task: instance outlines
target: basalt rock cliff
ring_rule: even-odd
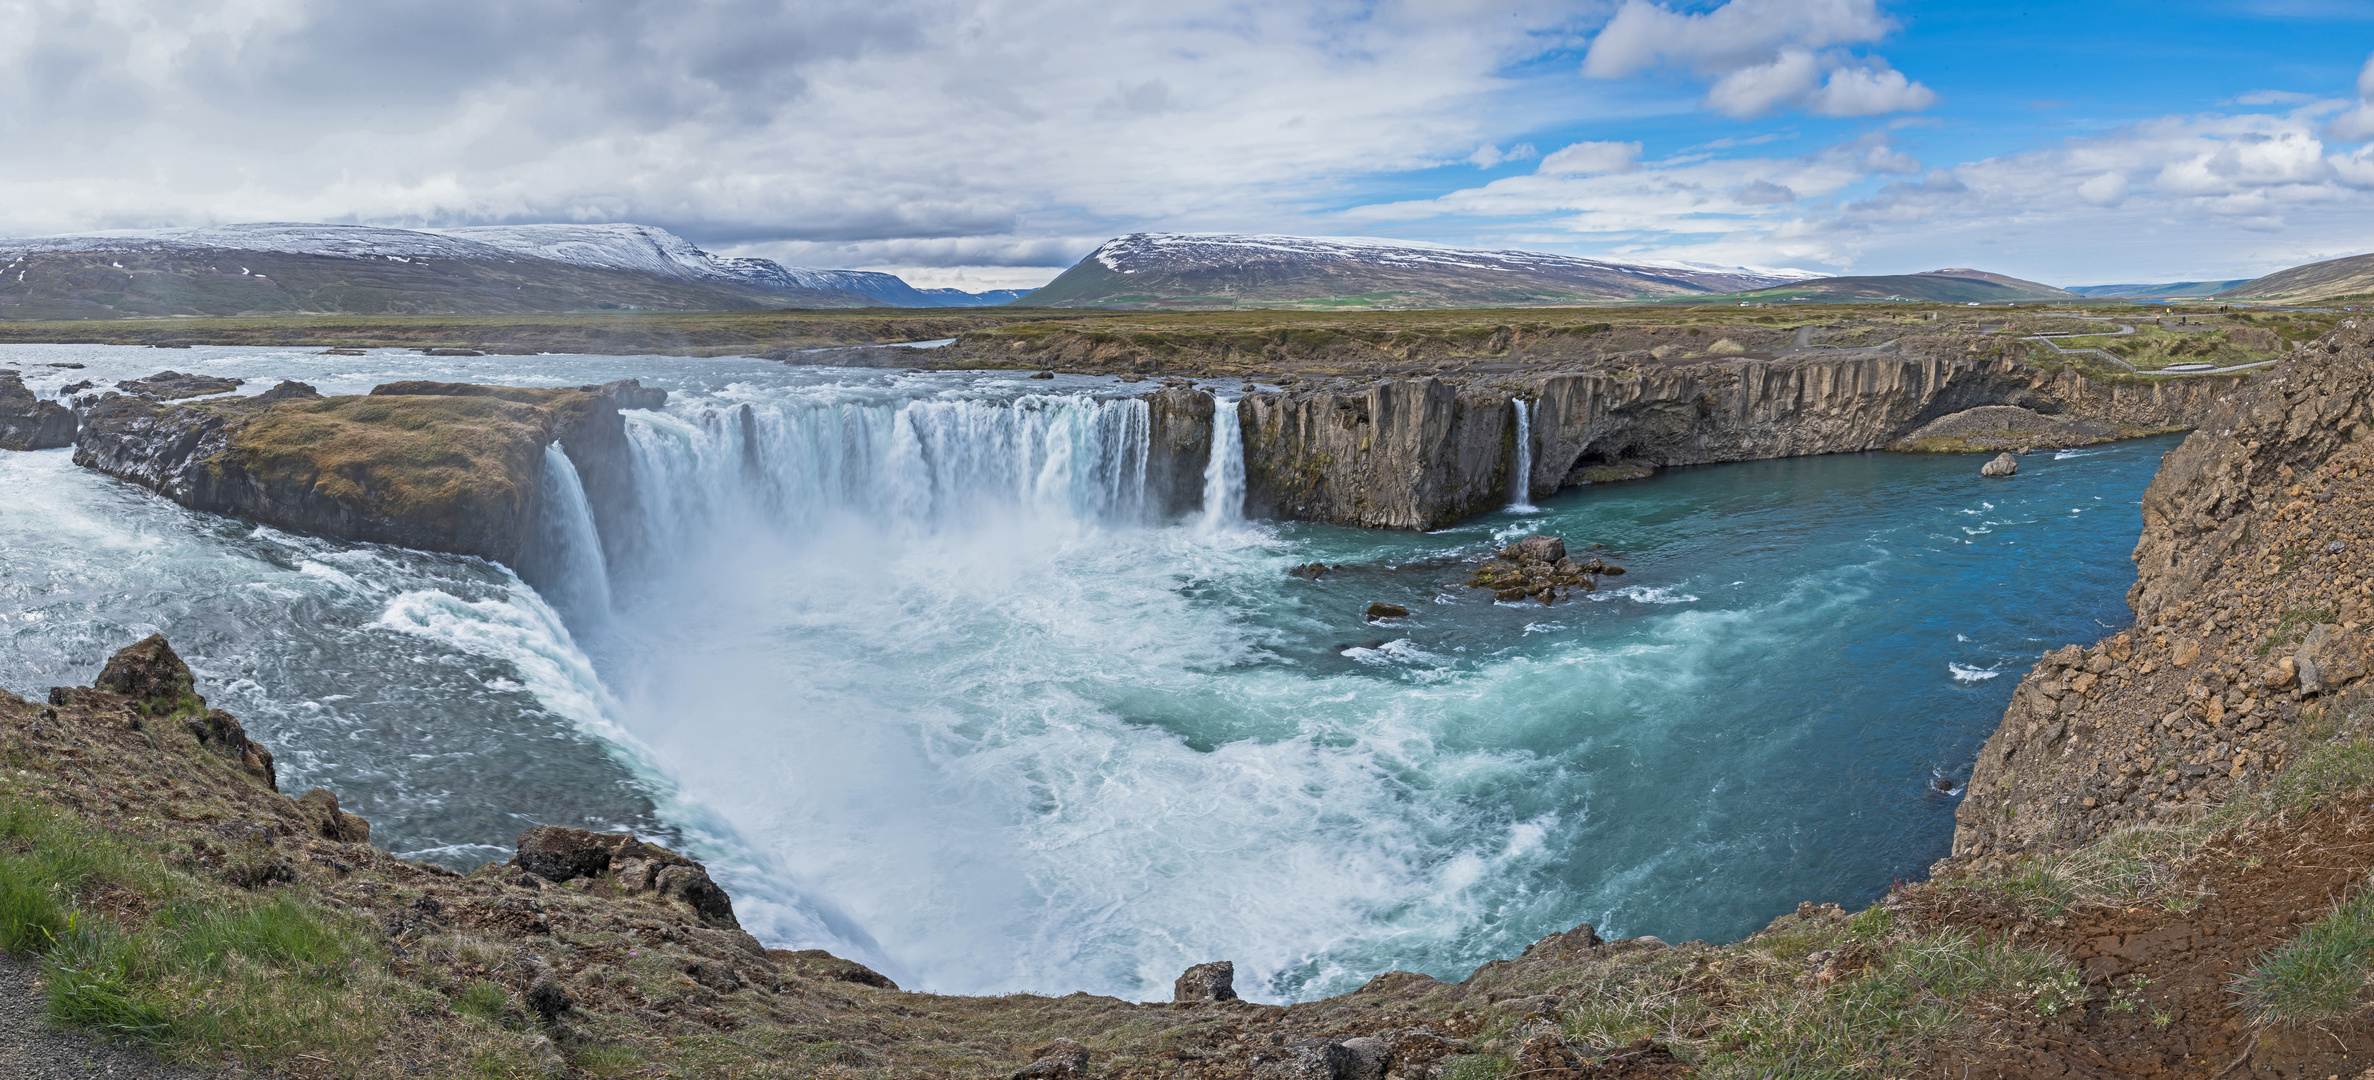
[[[2066,370],[2046,370],[2000,355],[1939,359],[1875,350],[1833,359],[1748,359],[1651,364],[1477,386],[1430,378],[1381,380],[1358,390],[1298,390],[1249,393],[1237,405],[1246,454],[1247,513],[1356,526],[1431,529],[1509,502],[1516,462],[1514,398],[1533,402],[1531,494],[1538,499],[1588,479],[1592,470],[1623,463],[1674,466],[1880,449],[1938,418],[1981,406],[2019,406],[2064,420],[2092,422],[2132,434],[2190,428],[2246,381],[2241,375],[2103,383]],[[1179,405],[1168,397],[1153,400],[1158,428]]]

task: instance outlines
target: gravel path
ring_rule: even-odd
[[[46,1025],[46,1008],[37,980],[37,967],[0,955],[0,1076],[12,1080],[60,1080],[104,1077],[119,1080],[200,1080],[200,1074],[160,1064],[139,1051],[112,1046],[86,1037],[56,1030]]]

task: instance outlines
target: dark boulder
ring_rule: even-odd
[[[687,904],[709,927],[740,930],[729,895],[711,879],[701,864],[663,847],[649,844],[629,834],[603,833],[557,826],[534,826],[521,833],[512,865],[537,878],[558,883],[580,878],[606,879],[617,892],[628,895],[652,894]]]
[[[77,420],[70,410],[56,402],[42,401],[24,386],[20,377],[13,373],[0,374],[0,450],[39,450],[73,446],[77,430]]]
[[[1410,614],[1409,609],[1405,606],[1381,602],[1372,602],[1366,610],[1365,617],[1369,622],[1392,618],[1405,618]]]
[[[1236,1000],[1237,995],[1233,988],[1233,961],[1224,960],[1197,964],[1188,969],[1174,981],[1174,1002],[1182,1003],[1191,1002]]]
[[[1514,545],[1520,557],[1553,564],[1566,557],[1567,553],[1563,538],[1544,535],[1533,535],[1524,538]]]
[[[597,877],[609,871],[619,834],[598,834],[586,830],[554,826],[533,826],[519,836],[514,864],[527,871],[554,882],[564,882],[582,877]]]
[[[94,683],[94,688],[128,697],[132,708],[143,715],[160,716],[184,713],[204,713],[204,701],[194,691],[194,680],[191,671],[161,635],[152,635],[121,650],[111,658]]]
[[[657,410],[664,407],[669,393],[664,389],[643,387],[638,379],[628,378],[597,385],[582,386],[577,389],[585,392],[598,394],[611,398],[619,409]]]

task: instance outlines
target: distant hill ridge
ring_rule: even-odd
[[[2216,298],[2281,303],[2307,303],[2336,298],[2374,294],[2374,254],[2362,254],[2296,266],[2244,282],[2218,294]]]
[[[1193,307],[1206,306],[1403,307],[1527,306],[1703,295],[1769,287],[1812,275],[1801,271],[1624,262],[1528,251],[1472,249],[1398,240],[1229,233],[1136,233],[1112,239],[1027,299],[1036,306]]]
[[[893,274],[786,267],[767,259],[719,257],[664,229],[634,224],[488,226],[433,230],[302,223],[257,223],[0,240],[0,318],[59,318],[149,315],[492,313],[640,308],[685,310],[863,306],[946,307],[1004,303],[1018,291],[971,294],[949,289],[919,290]]]
[[[1950,268],[1911,274],[1854,276],[1805,279],[1758,292],[1740,293],[1741,299],[1775,301],[1847,302],[1897,300],[1938,303],[1991,303],[2068,301],[2082,299],[2078,294],[2049,285],[1971,268]]]

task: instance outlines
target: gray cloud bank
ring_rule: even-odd
[[[1466,157],[1482,139],[1478,106],[1511,62],[1575,41],[1577,19],[1605,18],[1607,6],[1540,3],[1153,2],[950,0],[420,0],[398,4],[273,0],[89,3],[0,0],[0,139],[19,150],[0,165],[0,233],[16,235],[264,220],[306,220],[424,226],[543,221],[638,221],[667,227],[716,248],[815,263],[1028,266],[1065,264],[1126,223],[1243,228],[1335,196],[1348,179]]]

